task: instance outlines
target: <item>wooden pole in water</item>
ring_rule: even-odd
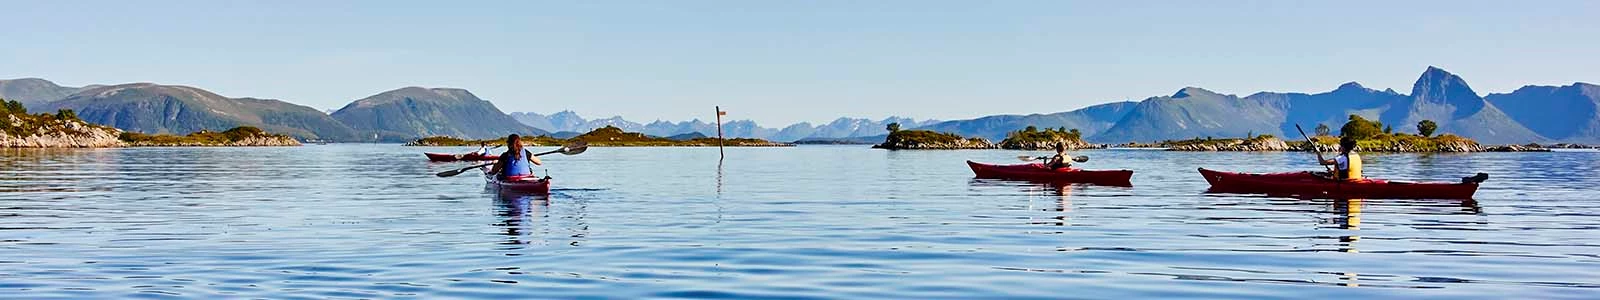
[[[715,106],[716,114],[716,120],[719,148],[719,160],[725,158],[724,143],[724,137],[722,127],[721,117],[726,113],[721,111],[719,106]]]

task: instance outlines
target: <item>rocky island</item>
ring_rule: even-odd
[[[627,132],[614,126],[607,126],[574,137],[563,139],[545,135],[521,138],[523,143],[530,146],[558,146],[577,141],[587,142],[590,146],[621,147],[653,146],[658,147],[714,147],[719,145],[719,139],[696,135],[690,136],[683,136],[677,139],[651,136],[634,132]],[[411,146],[455,146],[502,145],[506,142],[502,139],[471,140],[452,137],[435,136],[415,140],[404,145]],[[794,145],[758,139],[742,138],[732,138],[721,141],[722,145],[729,147],[785,147]]]
[[[258,128],[249,126],[242,126],[219,132],[203,130],[182,136],[162,134],[154,135],[130,132],[122,132],[118,138],[128,146],[137,147],[260,147],[283,146],[302,146],[299,141],[286,135],[268,133]]]
[[[997,145],[1000,149],[1027,150],[1054,150],[1055,145],[1059,144],[1064,145],[1067,150],[1090,149],[1105,148],[1105,145],[1089,144],[1082,139],[1082,134],[1078,129],[1054,128],[1047,128],[1042,131],[1033,126],[1029,126],[1021,130],[1008,133],[1006,138]]]
[[[19,101],[7,101],[0,99],[4,103],[0,107],[0,147],[7,148],[76,148],[117,147],[123,144],[118,138],[122,131],[112,127],[90,124],[79,119],[72,110],[61,110],[54,114],[29,114],[24,106]]]
[[[107,126],[91,124],[80,119],[72,109],[61,109],[53,114],[30,114],[20,102],[0,100],[0,116],[0,148],[78,148],[137,147],[245,146],[299,146],[301,142],[289,136],[267,133],[256,127],[242,126],[221,132],[201,131],[182,136],[160,134],[156,135],[128,132]]]
[[[939,132],[928,130],[901,130],[898,123],[892,123],[887,126],[889,133],[882,144],[872,145],[872,148],[894,150],[958,149],[991,149],[995,146],[984,138],[968,138],[955,134]]]

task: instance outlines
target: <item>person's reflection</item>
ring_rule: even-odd
[[[547,214],[546,209],[550,203],[547,195],[520,194],[495,192],[495,206],[496,214],[502,220],[494,226],[501,227],[508,238],[501,244],[519,246],[528,243],[521,239],[527,234],[524,229],[529,218],[544,218]]]
[[[1350,199],[1346,200],[1336,200],[1331,204],[1334,212],[1343,216],[1336,218],[1336,223],[1340,229],[1350,231],[1340,237],[1341,247],[1339,251],[1349,253],[1360,253],[1355,244],[1360,240],[1360,236],[1355,232],[1360,230],[1361,220],[1361,213],[1364,203],[1364,199]],[[1339,285],[1354,287],[1359,286],[1359,274],[1351,272],[1341,273],[1340,279],[1345,281]]]
[[[1360,230],[1361,216],[1361,212],[1365,199],[1349,199],[1347,200],[1335,200],[1332,204],[1333,212],[1342,216],[1335,218],[1335,222],[1341,230],[1348,230],[1347,234],[1340,237],[1341,247],[1340,252],[1359,253],[1354,244],[1360,240],[1360,236],[1355,232]]]
[[[1058,226],[1066,226],[1067,214],[1072,211],[1070,198],[1072,191],[1070,185],[1060,184],[1048,184],[1043,186],[1051,195],[1055,196],[1055,207],[1049,210],[1060,214],[1051,217],[1052,221],[1037,221],[1031,223]]]

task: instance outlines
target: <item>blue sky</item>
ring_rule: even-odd
[[[1187,85],[1240,95],[1261,91],[1323,92],[1349,81],[1406,92],[1427,65],[1439,66],[1464,77],[1479,93],[1506,92],[1526,84],[1553,85],[1600,81],[1600,1],[931,1],[457,1],[17,1],[4,3],[0,25],[0,78],[41,77],[66,85],[138,82],[191,85],[232,97],[276,98],[321,109],[337,108],[356,99],[404,86],[463,87],[509,112],[573,110],[588,117],[619,115],[637,121],[709,118],[712,105],[723,105],[734,117],[776,126],[799,121],[824,122],[840,116],[957,119],[1004,113],[1059,112],[1105,102],[1168,95]]]

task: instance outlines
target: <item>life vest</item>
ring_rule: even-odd
[[[1343,155],[1344,160],[1342,164],[1338,164],[1340,176],[1338,177],[1348,180],[1358,180],[1364,178],[1362,171],[1362,161],[1360,155],[1352,151],[1349,154]]]
[[[522,155],[513,155],[509,152],[500,159],[506,162],[504,164],[505,167],[499,176],[503,179],[527,176],[533,175],[531,163],[528,159],[532,153],[524,148]]]

